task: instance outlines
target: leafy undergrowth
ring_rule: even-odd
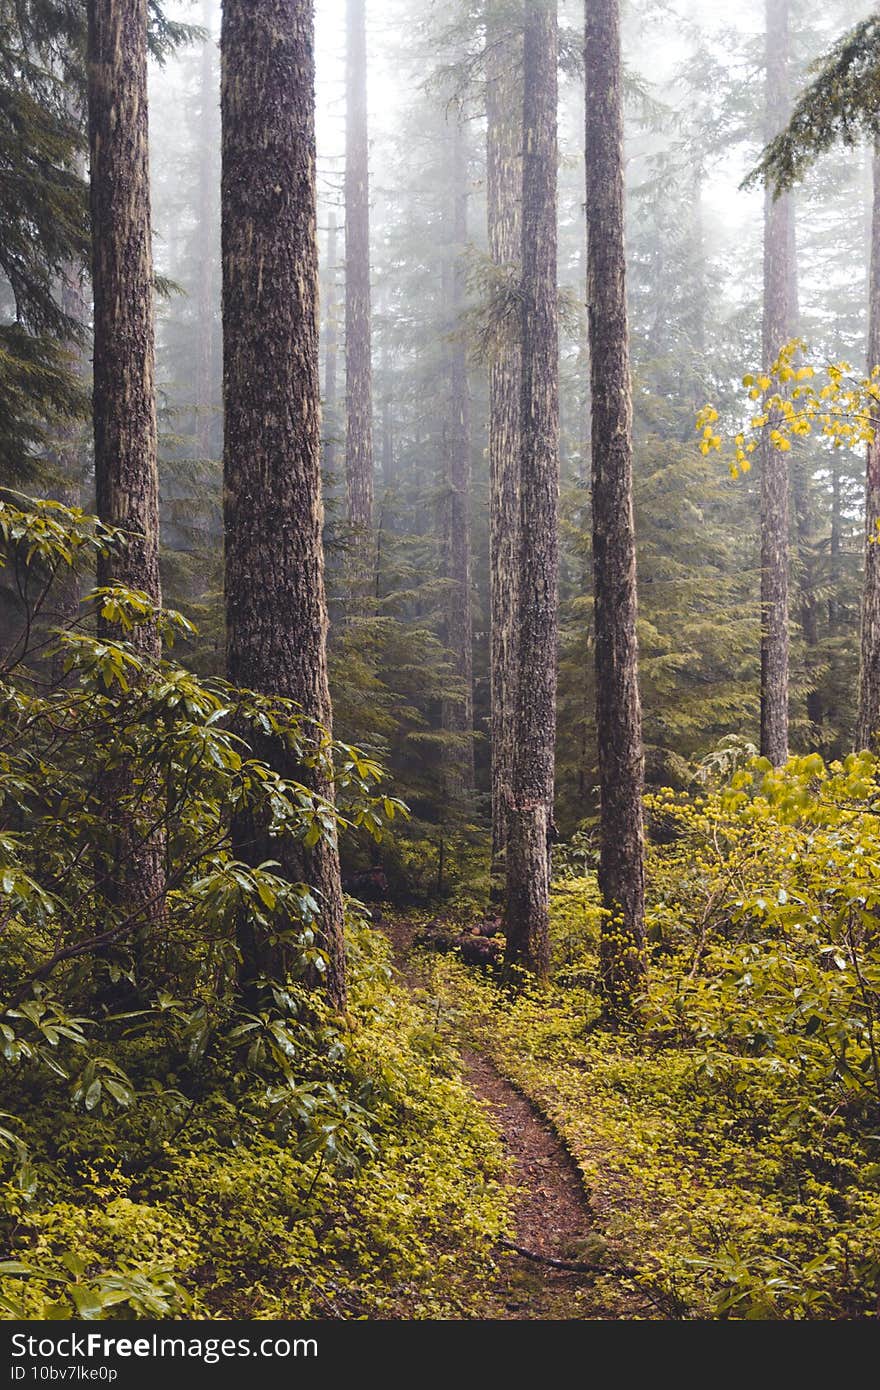
[[[654,841],[649,857],[651,977],[637,1017],[626,1029],[604,1024],[597,989],[597,948],[602,915],[592,878],[558,883],[553,900],[554,971],[550,987],[514,993],[449,956],[431,962],[432,986],[459,1030],[546,1112],[580,1165],[610,1263],[634,1269],[634,1286],[655,1291],[663,1317],[764,1318],[876,1318],[880,1288],[880,1069],[878,1063],[880,848],[879,788],[873,760],[863,755],[826,768],[818,758],[793,759],[781,774],[756,761],[723,788],[692,798],[665,792],[648,803]]]
[[[465,1315],[474,1308],[508,1211],[497,1139],[458,1076],[450,1050],[390,979],[387,942],[353,914],[348,926],[348,1013],[340,1012],[314,983],[330,962],[320,902],[305,880],[310,849],[356,832],[374,837],[405,807],[384,792],[382,769],[370,756],[336,740],[291,700],[197,676],[168,654],[173,636],[191,625],[141,592],[114,585],[94,590],[62,631],[36,621],[56,571],[113,555],[127,540],[78,510],[39,500],[19,506],[0,501],[0,568],[9,565],[22,596],[35,596],[0,664],[0,1311],[3,1317],[421,1317]],[[163,658],[151,657],[156,632],[162,635]]]
[[[319,1108],[298,1133],[275,1137],[267,1130],[255,1093],[232,1092],[215,1071],[215,1089],[189,1102],[156,1142],[157,1114],[149,1099],[122,1115],[97,1106],[87,1113],[69,1104],[60,1085],[56,1111],[37,1093],[19,1115],[41,1160],[38,1170],[19,1168],[3,1188],[7,1259],[2,1278],[3,1316],[45,1317],[442,1318],[480,1315],[478,1292],[493,1268],[492,1249],[510,1224],[498,1138],[462,1081],[449,1048],[403,991],[390,985],[385,938],[361,928],[353,933],[351,1027],[338,1041],[334,1084],[313,1088]],[[138,1060],[132,1048],[125,1057],[126,1073],[147,1088],[148,1054]],[[166,1107],[176,1079],[171,1074],[155,1092]]]

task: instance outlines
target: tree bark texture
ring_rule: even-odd
[[[196,421],[195,442],[198,455],[203,458],[211,456],[214,437],[215,327],[216,260],[214,245],[199,247],[197,288],[198,354],[196,388]],[[202,25],[207,31],[202,53],[200,81],[199,235],[204,238],[214,226],[216,177],[215,160],[211,152],[215,150],[215,113],[218,96],[215,63],[215,41],[211,31],[213,12],[212,0],[203,0]]]
[[[84,457],[82,430],[78,421],[64,424],[59,433],[53,458],[58,476],[51,494],[64,505],[76,508],[82,506],[82,484]],[[66,629],[78,618],[81,598],[81,577],[73,567],[60,566],[54,577],[51,597],[50,616],[53,626]],[[61,306],[65,314],[85,330],[88,317],[83,284],[84,271],[81,265],[71,262],[63,270],[60,291]],[[65,345],[73,360],[76,373],[81,379],[84,373],[84,354],[81,341],[70,341]],[[64,680],[65,650],[59,649],[52,659],[52,680],[61,684]]]
[[[129,540],[125,548],[98,560],[98,584],[117,582],[142,591],[159,603],[157,431],[154,386],[154,315],[148,144],[147,81],[147,0],[88,0],[88,91],[91,170],[92,272],[94,303],[94,375],[93,398],[97,511],[103,522],[123,528]],[[130,638],[134,646],[150,657],[159,656],[159,636],[154,623],[136,628]]]
[[[324,405],[324,442],[323,465],[329,479],[334,480],[337,463],[338,349],[338,297],[337,293],[338,255],[338,233],[336,211],[331,209],[329,214],[327,256],[327,286],[325,318]],[[336,481],[332,481],[328,485],[333,488]]]
[[[793,504],[797,540],[799,620],[806,653],[806,675],[809,686],[806,696],[806,710],[810,728],[807,738],[811,748],[821,747],[823,716],[822,692],[817,688],[819,660],[819,603],[816,592],[816,577],[815,512],[811,471],[808,460],[801,451],[795,451],[791,463],[791,500]],[[787,228],[789,250],[787,255],[789,338],[800,332],[799,290],[795,207],[791,199]]]
[[[878,729],[880,725],[880,545],[877,541],[880,518],[880,428],[867,452],[865,507],[865,565],[861,620],[859,703],[856,736],[856,748],[880,752]],[[872,218],[867,367],[869,374],[880,364],[880,139],[874,145],[873,172],[873,214]]]
[[[382,476],[383,486],[386,491],[394,488],[396,480],[394,441],[394,411],[393,390],[389,377],[389,382],[382,408]]]
[[[821,747],[824,711],[821,692],[817,687],[819,656],[819,607],[814,576],[816,559],[816,549],[814,539],[814,508],[809,467],[804,457],[795,457],[792,462],[792,500],[794,504],[798,552],[799,620],[806,653],[806,676],[810,686],[806,695],[806,710],[810,726],[808,738],[811,747]]]
[[[840,468],[836,459],[832,457],[830,466],[832,495],[829,549],[830,553],[830,591],[827,608],[829,629],[834,633],[839,619],[839,609],[838,598],[841,573],[842,531],[842,492]]]
[[[464,248],[467,237],[467,156],[461,113],[449,109],[447,140],[449,156],[449,213],[443,272],[447,343],[448,401],[443,431],[446,474],[443,487],[441,530],[445,576],[450,582],[446,594],[444,640],[452,659],[454,675],[462,690],[461,697],[444,699],[442,707],[442,730],[456,738],[456,744],[448,748],[445,761],[447,786],[453,797],[474,789],[472,614],[471,609],[471,565],[469,521],[471,458],[470,408],[467,366],[467,346],[461,330],[465,296]]]
[[[117,583],[142,592],[160,604],[157,430],[154,383],[154,312],[147,112],[147,0],[88,0],[87,71],[92,246],[93,326],[93,416],[97,513],[103,521],[125,531],[127,545],[97,559],[98,586]],[[164,836],[148,827],[157,821],[157,789],[143,788],[140,826],[128,811],[135,788],[128,770],[121,768],[107,777],[101,789],[114,839],[113,851],[96,862],[97,887],[110,903],[123,904],[132,923],[131,941],[141,973],[149,969],[145,953],[151,929],[164,921]],[[99,618],[98,631],[116,640],[123,636],[142,657],[158,661],[161,643],[156,622],[143,623],[127,633]]]
[[[521,382],[521,329],[518,316],[512,316],[498,340],[489,368],[490,560],[491,795],[492,829],[490,891],[493,902],[504,897],[508,809],[512,792],[513,733],[512,721],[515,688],[517,549],[519,501]],[[521,271],[522,115],[522,37],[498,11],[497,0],[491,0],[487,10],[487,213],[489,253],[499,276],[518,283]]]
[[[346,269],[345,292],[346,419],[346,465],[349,525],[357,531],[369,531],[372,525],[373,479],[371,325],[369,178],[368,151],[366,42],[366,0],[347,0],[345,203],[345,249]]]
[[[225,0],[222,36],[222,238],[225,438],[224,467],[227,659],[232,682],[297,701],[306,716],[332,727],[326,656],[327,621],[322,544],[314,102],[314,28],[312,0]],[[340,1007],[345,999],[342,898],[336,837],[307,853],[299,843],[270,841],[263,827],[241,821],[233,827],[236,852],[251,864],[278,858],[289,879],[305,879],[319,894],[321,940],[328,959],[327,987],[331,1000]],[[286,957],[242,929],[243,982],[284,971]],[[325,773],[296,766],[282,744],[267,740],[255,750],[285,775],[308,781],[313,792],[332,800],[333,788]]]
[[[588,307],[592,402],[591,435],[597,737],[601,806],[599,884],[607,916],[603,930],[601,960],[605,993],[612,1007],[626,1006],[644,974],[644,865],[642,720],[638,676],[636,560],[632,492],[632,403],[629,355],[625,247],[625,213],[619,0],[587,0],[585,39],[586,103],[585,138],[588,251]]]
[[[761,631],[760,751],[777,767],[788,757],[789,640],[789,534],[788,471],[784,454],[772,448],[768,437],[772,419],[761,446]],[[792,305],[793,200],[788,192],[775,199],[771,188],[765,191],[764,234],[764,296],[762,352],[763,368],[768,373],[782,346],[793,336]],[[789,0],[766,0],[766,119],[765,136],[768,141],[782,129],[788,118]]]
[[[556,703],[558,576],[558,373],[557,228],[557,88],[558,34],[556,0],[526,0],[523,53],[522,338],[520,504],[517,550],[518,576],[515,617],[518,647],[513,725],[513,753],[506,870],[507,962],[545,977],[549,966],[548,904],[553,816]]]

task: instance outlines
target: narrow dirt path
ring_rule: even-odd
[[[465,1077],[488,1112],[502,1138],[508,1159],[510,1183],[513,1189],[517,1245],[546,1258],[588,1263],[595,1259],[596,1234],[592,1231],[592,1214],[577,1167],[556,1134],[530,1102],[480,1053],[461,1051]],[[596,1299],[593,1274],[558,1269],[507,1250],[499,1256],[499,1274],[496,1286],[487,1290],[486,1318],[510,1320],[600,1319],[610,1317],[606,1301]],[[410,988],[425,987],[410,957],[412,929],[407,922],[390,918],[382,926],[392,942],[398,973]]]

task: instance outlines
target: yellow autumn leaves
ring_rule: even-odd
[[[762,400],[761,411],[749,418],[749,424],[730,436],[729,472],[734,479],[751,469],[750,457],[765,436],[773,449],[783,453],[790,450],[794,439],[815,434],[831,441],[832,446],[858,449],[873,442],[875,430],[880,422],[880,367],[875,367],[870,378],[858,378],[848,362],[833,363],[819,370],[808,364],[798,365],[797,361],[808,349],[803,340],[793,340],[783,347],[768,374],[746,374],[741,381],[750,401]],[[725,440],[719,424],[719,411],[709,403],[696,416],[702,455],[724,450]]]

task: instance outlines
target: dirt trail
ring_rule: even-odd
[[[578,1263],[594,1262],[598,1238],[592,1229],[592,1215],[577,1167],[555,1133],[529,1101],[483,1056],[465,1049],[462,1053],[465,1076],[501,1134],[508,1157],[510,1181],[515,1190],[516,1244],[540,1256]],[[558,1269],[507,1250],[499,1256],[499,1274],[496,1286],[487,1290],[486,1319],[600,1319],[615,1315],[595,1295],[593,1274]],[[409,956],[412,928],[405,922],[391,919],[382,924],[394,947],[395,962],[402,978],[411,988],[424,986]]]

